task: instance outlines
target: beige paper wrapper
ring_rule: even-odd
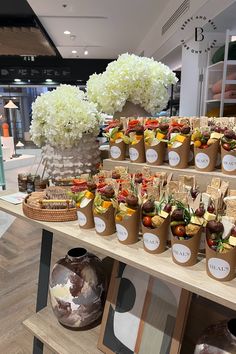
[[[149,228],[145,227],[142,223],[143,244],[144,250],[149,253],[154,254],[158,254],[162,253],[166,250],[167,244],[168,232],[170,221],[170,216],[168,216],[160,226],[154,229]]]
[[[174,148],[168,147],[168,156],[170,160],[170,154],[173,154],[173,160],[177,161],[175,165],[169,163],[170,167],[176,168],[179,169],[183,169],[187,167],[188,165],[190,150],[190,137],[186,137],[186,138],[182,145],[176,148]]]
[[[80,228],[85,229],[95,228],[94,227],[93,208],[93,199],[91,199],[91,200],[86,207],[83,208],[77,207],[77,212],[79,224]]]
[[[235,276],[236,260],[236,247],[226,253],[220,253],[211,249],[208,245],[206,240],[205,246],[206,250],[206,269],[208,276],[216,280],[221,281],[228,281],[232,280]]]
[[[125,160],[126,150],[126,143],[125,145],[124,141],[122,141],[118,143],[110,143],[110,157],[112,160],[121,161]]]
[[[205,149],[202,149],[194,147],[195,167],[196,170],[204,172],[210,172],[214,170],[216,165],[217,157],[219,146],[219,141],[216,142]],[[196,159],[198,159],[198,163],[197,164]]]
[[[142,139],[136,144],[129,144],[129,153],[130,161],[133,162],[138,163],[142,163],[146,162],[145,153],[144,140],[143,136]],[[131,158],[132,156],[132,160]]]
[[[179,265],[184,266],[191,266],[195,264],[196,265],[199,248],[201,233],[201,227],[199,231],[195,236],[187,240],[179,240],[172,235],[171,240],[171,244],[172,258],[173,262]]]
[[[221,150],[222,168],[222,173],[226,174],[227,175],[231,175],[236,176],[236,151],[226,151],[221,145]]]
[[[159,144],[152,146],[148,144],[145,143],[145,150],[146,160],[148,165],[153,165],[157,166],[162,165],[164,160],[166,149],[166,143],[162,142],[159,143]]]
[[[93,210],[94,219],[95,227],[96,232],[101,236],[109,236],[115,233],[116,232],[115,223],[115,210],[113,206],[110,206],[106,212],[102,214],[98,214]]]
[[[128,218],[123,218],[122,221],[116,222],[116,227],[117,235],[119,242],[126,245],[131,244],[138,242],[139,228],[140,212],[138,208],[133,215],[126,217]]]

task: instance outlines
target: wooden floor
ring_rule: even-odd
[[[12,225],[0,240],[0,354],[32,354],[32,337],[27,330],[23,328],[22,322],[35,312],[35,306],[38,275],[41,235],[41,229],[33,226],[17,218]],[[59,240],[54,237],[52,263],[54,264],[59,258],[63,257],[70,248],[77,246],[69,240]],[[45,354],[51,354],[49,350],[45,350]]]

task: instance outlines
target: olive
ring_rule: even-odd
[[[135,130],[136,134],[138,135],[142,135],[144,131],[144,127],[140,125],[137,125],[134,130]]]
[[[120,177],[121,177],[119,173],[115,171],[113,171],[112,174],[112,178],[115,179],[120,179]]]
[[[128,205],[129,206],[133,206],[133,207],[138,205],[138,197],[134,195],[130,194],[132,195],[128,195],[126,198],[126,202]]]
[[[204,207],[200,206],[199,208],[195,210],[195,215],[198,217],[202,217],[204,215],[205,211]]]
[[[93,191],[96,190],[97,186],[95,182],[91,181],[88,181],[87,183],[87,187],[89,191]]]
[[[172,209],[172,205],[169,203],[167,203],[163,209],[165,212],[170,213]]]
[[[161,131],[166,132],[169,128],[169,124],[167,123],[160,123],[158,127]]]
[[[197,189],[191,188],[190,193],[192,198],[195,199],[196,199],[196,198],[199,193],[199,191]]]
[[[215,211],[214,205],[212,204],[210,204],[207,209],[208,212],[213,214]]]
[[[143,205],[143,211],[147,213],[149,213],[153,211],[155,207],[154,202],[150,200],[146,201]]]
[[[184,216],[183,211],[182,209],[176,209],[172,212],[171,219],[173,221],[180,221],[184,220]]]
[[[208,222],[206,226],[208,230],[212,233],[220,233],[224,231],[224,227],[222,223],[218,221],[214,220],[212,220]]]
[[[235,132],[232,130],[227,130],[224,132],[224,136],[228,139],[235,139],[236,137]]]
[[[108,198],[113,198],[115,193],[113,187],[109,185],[106,186],[100,191],[102,195],[103,195]]]
[[[181,129],[181,133],[184,134],[189,134],[190,132],[190,126],[186,125],[184,125]]]

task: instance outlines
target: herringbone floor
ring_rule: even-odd
[[[15,221],[0,240],[0,354],[28,354],[32,353],[32,337],[22,325],[23,321],[35,312],[35,306],[37,286],[40,250],[41,232],[40,227],[33,227],[28,223],[17,218]],[[60,240],[54,236],[52,263],[64,256],[70,247],[77,246],[69,240]],[[52,353],[45,350],[47,354]]]

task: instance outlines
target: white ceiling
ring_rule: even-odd
[[[120,54],[127,52],[134,52],[160,15],[168,1],[166,0],[49,0],[27,0],[30,5],[40,20],[45,29],[58,49],[63,58],[115,58]],[[67,30],[77,37],[73,40],[69,36],[62,33]],[[84,54],[85,46],[89,53],[86,57]],[[77,50],[77,54],[72,54],[72,50]],[[63,8],[63,4],[68,5]]]

